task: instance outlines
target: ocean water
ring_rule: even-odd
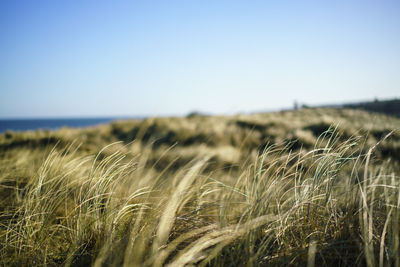
[[[44,129],[53,130],[58,129],[62,127],[71,127],[76,128],[93,126],[108,123],[121,118],[63,118],[61,119],[0,119],[0,133],[4,132],[8,130],[17,131],[22,131]]]

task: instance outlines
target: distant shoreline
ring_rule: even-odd
[[[7,119],[0,119],[0,133],[8,131],[19,131],[40,130],[38,129],[47,130],[56,130],[65,127],[78,128],[96,126],[96,125],[105,124],[118,120],[133,120],[144,119],[144,117],[105,117],[101,118],[29,118]]]

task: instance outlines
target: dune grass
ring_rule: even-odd
[[[221,147],[232,146],[228,153],[237,153],[233,160],[223,158],[215,152],[219,146],[197,146],[193,140],[188,147],[170,144],[172,133],[164,141],[167,145],[154,141],[146,128],[124,131],[138,138],[133,142],[114,142],[93,153],[82,144],[67,141],[34,148],[23,145],[5,151],[0,162],[1,175],[0,260],[4,266],[89,266],[284,266],[289,265],[326,266],[400,266],[400,174],[396,157],[383,157],[382,149],[397,142],[396,132],[385,131],[372,143],[369,135],[350,135],[340,129],[321,124],[324,131],[313,139],[313,144],[296,143],[294,139],[283,142],[261,142],[257,148],[250,149],[259,137],[257,131],[265,131],[266,124],[254,116],[251,120],[239,119],[235,127],[250,129],[236,134],[244,134],[237,146],[223,140]],[[186,132],[184,136],[173,138],[188,140],[191,136]],[[124,135],[120,124],[115,132]],[[181,161],[186,152],[193,156]],[[157,129],[158,138],[164,137]],[[198,149],[189,153],[189,148]]]

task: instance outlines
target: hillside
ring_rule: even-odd
[[[386,116],[354,110],[326,109],[305,109],[298,111],[290,111],[231,116],[199,116],[187,117],[150,118],[143,120],[119,121],[106,125],[84,129],[74,129],[66,128],[56,131],[8,132],[0,135],[0,148],[2,152],[11,152],[19,148],[41,150],[45,150],[57,144],[62,147],[73,142],[81,144],[78,151],[88,153],[95,153],[108,144],[120,141],[123,143],[115,145],[124,151],[140,153],[140,148],[144,146],[151,149],[153,158],[158,160],[163,151],[170,149],[169,153],[189,161],[196,155],[215,155],[220,154],[219,161],[227,163],[238,163],[252,154],[256,154],[268,144],[281,144],[285,142],[291,142],[291,149],[301,149],[309,150],[313,148],[319,136],[333,126],[345,139],[354,136],[368,136],[368,143],[372,145],[393,130],[400,129],[400,120]],[[393,145],[388,151],[384,151],[382,156],[397,156],[397,146]],[[394,133],[391,139],[396,140],[398,133]],[[223,157],[230,155],[231,159],[224,159]]]
[[[216,266],[303,265],[313,260],[318,265],[371,265],[380,263],[390,265],[399,263],[400,173],[400,119],[360,110],[346,109],[304,109],[296,111],[229,116],[193,116],[124,121],[83,129],[65,128],[55,131],[6,132],[0,135],[0,214],[1,260],[3,265],[33,265],[110,266],[159,266],[163,265],[180,266],[193,264]]]

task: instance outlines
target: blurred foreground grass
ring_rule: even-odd
[[[61,129],[57,131],[9,132],[0,135],[0,264],[7,266],[63,265],[70,266],[176,266],[195,265],[204,266],[337,265],[400,266],[399,240],[400,236],[400,119],[361,111],[326,109],[306,109],[298,111],[234,116],[192,116],[185,118],[151,118],[141,121],[123,121],[86,129]]]

